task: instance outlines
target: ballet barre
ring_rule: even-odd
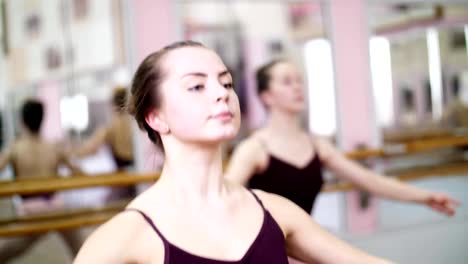
[[[6,237],[37,234],[47,232],[53,230],[60,231],[102,224],[118,213],[123,210],[129,201],[122,201],[122,202],[108,205],[98,208],[75,209],[37,215],[19,217],[10,219],[0,220],[0,237]],[[54,185],[54,181],[59,182],[65,180],[71,182],[67,184],[60,183],[60,186],[66,186],[68,190],[74,187],[73,182],[77,182],[76,179],[81,178],[78,186],[83,187],[102,186],[109,182],[116,186],[123,186],[129,184],[148,182],[157,180],[157,175],[140,175],[120,173],[114,175],[87,177],[81,177],[62,179],[49,179],[43,180],[47,183],[41,186],[49,185],[49,192]],[[446,177],[468,172],[468,162],[456,162],[440,166],[429,166],[415,169],[396,171],[397,179],[404,181],[419,180],[434,177]],[[339,184],[326,184],[323,190],[325,192],[343,192],[355,189],[351,184],[341,183]],[[41,192],[40,185],[37,189],[30,187],[29,192]],[[82,179],[92,179],[86,182]],[[0,194],[2,191],[2,185],[0,185]],[[103,179],[108,176],[110,179]],[[15,181],[8,184],[15,184]],[[27,182],[24,179],[22,183]],[[12,188],[8,190],[11,192]]]
[[[124,208],[120,210],[108,211],[91,211],[88,213],[80,215],[69,216],[65,215],[60,217],[39,220],[29,219],[29,221],[23,221],[19,220],[17,223],[5,224],[0,225],[0,237],[7,237],[29,235],[44,233],[52,230],[59,231],[74,229],[87,226],[94,226],[103,223],[111,218]]]
[[[415,140],[422,140],[420,139],[429,140],[435,138],[444,137],[448,137],[458,133],[460,129],[434,128],[425,128],[421,129],[414,130],[416,129],[405,130],[405,129],[397,131],[387,131],[383,133],[383,141],[387,143],[402,143],[409,142]]]
[[[66,178],[33,179],[13,181],[5,181],[0,183],[0,197],[11,196],[11,195],[20,194],[24,195],[45,193],[64,190],[90,187],[105,186],[126,186],[141,183],[147,183],[154,182],[159,178],[159,173],[149,174],[125,173],[116,173],[112,174],[107,174],[88,176],[77,176]],[[404,155],[447,147],[468,146],[468,136],[458,137],[452,136],[450,137],[427,140],[423,140],[413,141],[402,146],[388,145],[382,149],[374,150],[365,150],[350,152],[346,156],[355,159],[361,159],[373,157],[386,157],[392,155]]]
[[[385,174],[390,175],[394,175],[393,177],[398,180],[403,181],[413,181],[431,178],[451,177],[456,176],[468,176],[468,175],[463,175],[464,173],[468,173],[468,162],[458,161],[460,162],[453,162],[440,165],[428,166],[424,166],[413,168],[408,169],[394,170],[386,171]],[[325,192],[338,192],[351,191],[355,189],[354,185],[347,183],[337,183],[335,184],[326,184],[322,191]]]
[[[380,157],[389,157],[396,156],[407,155],[444,148],[468,146],[468,136],[444,136],[435,138],[414,140],[404,143],[385,144],[382,148],[378,149],[368,149],[353,151],[346,153],[349,158],[356,159],[362,159]]]
[[[40,194],[66,190],[84,188],[104,186],[126,186],[143,183],[151,183],[157,181],[159,174],[117,173],[113,174],[94,176],[79,176],[67,178],[49,178],[14,181],[6,181],[0,184],[0,197],[5,197],[15,195],[23,195]],[[417,180],[432,177],[441,177],[466,173],[468,172],[468,162],[463,161],[455,162],[430,166],[419,167],[402,170],[392,171],[386,171],[385,174],[391,175],[400,180],[406,181]],[[346,184],[330,184],[325,186],[325,191],[340,191],[351,190],[353,186]]]
[[[115,173],[113,174],[106,174],[87,176],[74,176],[65,178],[55,177],[36,179],[26,179],[14,181],[4,181],[0,183],[0,197],[10,196],[15,194],[24,195],[39,194],[65,190],[91,187],[108,186],[106,187],[117,186],[127,186],[142,183],[147,183],[154,182],[159,178],[159,174],[147,174],[125,173]]]

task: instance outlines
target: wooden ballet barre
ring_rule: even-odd
[[[385,152],[381,149],[363,149],[365,150],[352,151],[345,154],[347,157],[353,159],[358,160],[375,157],[380,157],[384,156]]]
[[[397,133],[393,132],[383,132],[383,138],[384,142],[393,143],[405,143],[410,142],[414,140],[422,140],[420,139],[429,140],[435,138],[448,137],[454,134],[454,129],[448,129],[436,128],[434,129],[425,129],[417,131],[405,131]]]
[[[58,212],[41,215],[37,215],[4,220],[0,220],[0,237],[27,235],[42,233],[52,230],[58,230],[58,231],[78,228],[86,226],[98,225],[103,223],[124,209],[128,201],[122,201],[122,202],[96,209],[82,209]],[[458,162],[445,165],[424,167],[415,169],[395,171],[398,180],[407,181],[416,180],[433,177],[443,177],[456,175],[464,172],[468,172],[468,163],[464,162]],[[345,184],[327,184],[323,189],[324,192],[339,192],[355,190],[353,185],[344,183]]]
[[[0,219],[0,227],[2,226],[14,224],[25,223],[53,220],[63,218],[68,218],[88,215],[89,214],[100,213],[113,212],[115,213],[123,210],[130,201],[131,200],[122,200],[122,201],[110,203],[103,206],[96,207],[76,208],[68,208],[60,209],[48,212],[41,213],[37,213],[29,215],[13,217],[6,218],[4,219]]]
[[[33,179],[14,181],[6,181],[0,184],[0,197],[10,196],[17,194],[22,195],[39,194],[57,191],[90,187],[105,186],[126,186],[141,183],[147,183],[154,182],[159,178],[159,174],[148,174],[116,173],[112,174],[91,176],[79,176],[67,178]],[[350,152],[345,155],[354,159],[362,159],[372,157],[382,157],[404,155],[447,147],[468,146],[468,136],[452,136],[442,138],[427,140],[421,140],[410,142],[406,144],[387,145],[382,149],[373,149]]]
[[[457,175],[460,176],[467,176],[460,174],[468,172],[468,162],[454,162],[450,163],[441,165],[431,166],[418,167],[409,169],[389,171],[384,172],[388,175],[395,175],[394,178],[403,181],[412,181],[430,178],[439,177],[452,177]],[[322,190],[322,191],[327,192],[341,192],[354,190],[355,188],[352,184],[348,183],[340,183],[336,184],[326,184]]]
[[[103,186],[125,186],[143,183],[155,182],[159,178],[159,174],[147,174],[125,173],[117,173],[113,174],[90,176],[77,176],[66,178],[61,178],[33,179],[14,181],[5,181],[0,184],[0,197],[15,195],[26,195],[47,193],[72,189]]]
[[[6,182],[0,184],[0,196],[5,196],[31,194],[38,194],[65,190],[70,189],[104,186],[122,186],[143,183],[148,183],[156,181],[160,175],[156,174],[150,174],[144,175],[119,173],[114,175],[86,177],[84,176],[68,178],[58,178],[35,180],[26,180],[15,182]],[[440,175],[441,176],[468,172],[468,162],[458,162],[456,163],[450,163],[446,165],[441,165],[407,169],[403,171],[387,171],[386,174],[394,175],[401,180],[412,180]],[[325,186],[325,191],[342,191],[352,189],[347,184],[341,185]]]
[[[13,224],[3,225],[0,226],[0,237],[18,236],[35,234],[47,232],[53,230],[59,231],[80,228],[80,227],[97,225],[105,222],[119,212],[117,211],[107,211],[101,212],[97,211],[83,215],[68,217],[68,216],[55,219],[41,220],[37,221],[21,222]]]
[[[414,140],[406,143],[398,144],[388,144],[384,145],[381,149],[368,149],[349,152],[345,155],[352,159],[362,159],[376,157],[387,157],[403,155],[407,155],[441,148],[452,147],[468,146],[468,136],[447,136],[443,137],[428,139]]]
[[[406,153],[410,154],[412,153],[430,150],[439,148],[448,147],[453,147],[468,146],[468,136],[452,136],[450,137],[435,138],[428,140],[415,140],[406,144]]]

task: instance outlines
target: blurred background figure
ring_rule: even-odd
[[[130,116],[127,112],[126,102],[128,93],[126,87],[118,87],[113,90],[112,101],[112,116],[109,124],[99,127],[94,134],[77,149],[76,153],[79,158],[83,158],[89,155],[94,154],[104,145],[106,145],[110,148],[112,157],[115,162],[118,171],[122,172],[127,171],[132,167],[134,162],[132,130],[132,120]],[[133,185],[129,187],[113,188],[106,199],[108,201],[114,201],[126,198],[130,198],[136,196],[136,189]]]
[[[268,120],[265,126],[257,130],[249,137],[240,143],[238,148],[234,152],[230,161],[227,176],[236,182],[254,189],[259,189],[281,195],[294,202],[306,212],[311,213],[315,200],[323,185],[323,169],[329,169],[337,176],[372,194],[406,202],[413,202],[428,206],[435,210],[448,215],[453,215],[458,202],[448,195],[422,190],[378,174],[359,165],[346,158],[329,141],[305,131],[299,122],[299,116],[305,107],[304,92],[302,77],[296,67],[287,60],[274,60],[259,68],[256,74],[258,94],[268,111]]]
[[[59,167],[61,165],[67,166],[73,174],[78,175],[83,172],[71,162],[67,154],[58,146],[47,142],[41,138],[40,133],[41,125],[43,120],[44,112],[43,104],[39,101],[31,99],[24,103],[21,110],[22,130],[21,136],[15,141],[13,145],[3,152],[0,158],[0,170],[2,170],[8,165],[12,165],[15,180],[38,178],[58,177]],[[21,203],[18,213],[22,214],[33,213],[37,211],[47,210],[49,206],[56,207],[58,202],[52,193],[43,195],[24,195],[21,197],[24,203]]]
[[[82,144],[77,151],[77,155],[81,158],[91,154],[95,154],[99,148],[106,144],[110,147],[115,162],[119,171],[123,171],[133,165],[134,159],[133,152],[132,125],[132,121],[126,111],[127,91],[126,87],[118,87],[113,90],[112,102],[113,112],[110,123],[97,129],[93,136]]]
[[[38,179],[43,178],[58,177],[59,165],[65,165],[71,170],[72,174],[78,175],[82,173],[80,169],[73,165],[68,156],[56,145],[48,143],[40,137],[40,131],[44,113],[44,108],[42,103],[36,100],[30,99],[23,104],[21,111],[22,129],[21,135],[12,146],[7,149],[0,157],[0,170],[2,170],[8,165],[12,165],[14,173],[15,180],[22,180],[31,178]],[[15,204],[18,216],[28,215],[49,212],[63,207],[62,201],[52,193],[40,195],[22,195],[19,202]],[[41,236],[32,235],[34,236],[21,237],[8,240],[0,248],[0,263],[4,263],[26,252]],[[69,247],[74,256],[80,247],[82,242],[78,230],[73,230],[60,233],[64,240]]]

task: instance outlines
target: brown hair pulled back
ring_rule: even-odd
[[[257,92],[259,95],[268,90],[269,86],[269,83],[271,79],[271,74],[270,72],[273,67],[277,64],[282,62],[286,62],[288,60],[282,59],[276,59],[262,66],[257,70],[256,75],[257,88]]]
[[[181,41],[169,45],[147,56],[142,62],[136,71],[132,82],[128,104],[128,110],[130,114],[134,116],[138,125],[141,129],[146,131],[149,138],[153,143],[163,149],[161,138],[158,132],[152,129],[145,121],[145,116],[151,111],[160,107],[161,101],[160,86],[164,79],[165,72],[163,72],[162,61],[165,55],[174,50],[186,47],[204,47],[201,43],[190,41]]]

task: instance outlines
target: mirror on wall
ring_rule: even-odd
[[[327,4],[325,1],[185,1],[180,3],[184,30],[184,37],[199,41],[218,52],[227,65],[234,74],[236,91],[239,96],[243,118],[241,131],[238,138],[234,143],[245,137],[264,124],[266,117],[265,109],[256,92],[255,71],[262,65],[274,59],[285,58],[295,63],[304,75],[304,87],[308,95],[308,107],[303,116],[304,126],[309,127],[313,132],[328,136],[334,136],[336,128],[336,121],[334,105],[334,92],[333,82],[326,78],[321,78],[324,72],[329,74],[325,77],[332,78],[331,52],[330,45],[326,31],[323,13]],[[325,67],[316,66],[324,63]],[[317,59],[316,54],[322,55]]]
[[[378,124],[384,133],[384,138],[390,138],[399,133],[430,133],[430,131],[445,130],[449,127],[454,128],[464,126],[461,108],[464,108],[460,95],[467,83],[463,83],[468,64],[467,40],[468,4],[440,3],[418,3],[402,1],[391,3],[370,2],[369,9],[371,70]]]
[[[2,5],[0,35],[3,49],[1,67],[2,94],[11,99],[4,103],[5,116],[4,131],[13,134],[6,137],[10,141],[5,144],[11,144],[19,134],[20,126],[18,110],[27,98],[37,98],[45,104],[45,116],[42,126],[41,134],[51,142],[66,142],[78,145],[92,137],[98,129],[110,123],[113,116],[112,96],[115,88],[128,86],[131,78],[125,47],[122,1],[105,0],[101,1],[81,0],[3,0]]]

